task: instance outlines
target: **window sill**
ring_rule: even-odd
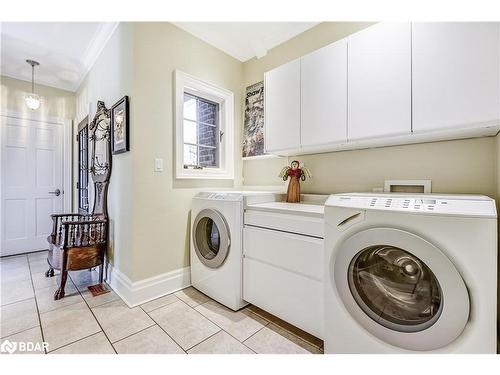
[[[193,179],[198,180],[202,179],[209,180],[234,180],[234,175],[227,174],[207,173],[184,173],[179,175],[178,176],[177,174],[175,178],[181,180],[186,180]]]

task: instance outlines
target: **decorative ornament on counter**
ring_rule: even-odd
[[[279,175],[285,182],[290,176],[290,180],[288,186],[286,202],[291,203],[300,203],[300,180],[305,181],[306,177],[311,179],[312,175],[308,168],[304,166],[300,167],[300,162],[295,160],[291,162],[290,166],[283,167]]]

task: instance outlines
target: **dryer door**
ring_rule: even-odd
[[[398,347],[414,350],[432,350],[445,346],[457,338],[465,328],[469,315],[470,305],[468,293],[463,280],[452,262],[436,247],[424,239],[405,231],[389,228],[375,228],[362,231],[345,240],[336,251],[337,256],[330,268],[333,274],[330,281],[335,283],[340,296],[350,314],[366,329],[378,338]]]
[[[218,211],[211,209],[204,209],[198,213],[194,221],[192,237],[195,250],[200,261],[207,266],[211,268],[218,268],[223,264],[229,252],[230,244],[230,234],[229,229],[223,217]]]

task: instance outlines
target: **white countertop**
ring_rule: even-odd
[[[301,203],[274,202],[267,202],[265,203],[251,204],[247,205],[246,209],[253,210],[268,211],[273,212],[277,212],[302,215],[324,217],[324,205],[317,204]]]

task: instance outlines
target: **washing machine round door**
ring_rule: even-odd
[[[469,317],[470,304],[467,289],[461,276],[451,261],[436,247],[420,237],[405,231],[389,228],[374,228],[357,233],[342,243],[336,253],[332,266],[333,275],[332,279],[347,310],[363,327],[378,338],[397,347],[415,350],[432,350],[445,346],[457,338],[463,331]]]
[[[193,240],[194,248],[199,259],[203,264],[211,268],[218,268],[223,264],[229,252],[230,244],[230,234],[229,229],[223,217],[218,211],[211,209],[204,209],[198,213],[193,224],[193,232],[192,236]]]

